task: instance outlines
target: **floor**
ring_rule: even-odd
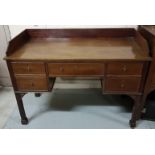
[[[12,113],[16,106],[16,102],[15,97],[13,92],[13,88],[11,87],[0,87],[0,128],[3,128],[8,119]]]
[[[109,129],[129,129],[128,122],[131,116],[132,102],[131,98],[114,95],[107,95],[103,96],[100,89],[56,89],[51,93],[44,93],[41,97],[37,98],[33,94],[29,93],[23,97],[26,112],[29,119],[29,125],[20,125],[20,118],[12,88],[1,88],[0,93],[0,128],[11,129],[39,129],[43,128],[52,129]],[[138,121],[137,128],[140,129],[148,129],[155,128],[155,122],[140,120],[142,121]]]

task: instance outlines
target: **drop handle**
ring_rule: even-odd
[[[34,87],[34,83],[32,81],[31,86]]]
[[[122,88],[126,87],[125,86],[122,82],[121,87]]]
[[[127,70],[127,68],[125,64],[122,69],[125,73]]]
[[[74,68],[77,69],[78,69],[78,68],[77,64]]]
[[[64,68],[62,67],[60,67],[60,71],[63,72],[64,70]]]
[[[30,72],[30,68],[28,64],[27,67],[28,72]]]

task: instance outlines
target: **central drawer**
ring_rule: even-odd
[[[140,85],[141,81],[141,78],[137,77],[118,77],[120,78],[116,77],[118,78],[113,77],[109,77],[106,79],[105,86],[105,91],[108,92],[139,92]]]
[[[107,66],[107,74],[112,75],[141,75],[142,73],[143,67],[143,63],[135,62],[129,63],[131,62],[112,62],[114,63],[109,63]]]
[[[104,74],[105,67],[103,63],[48,63],[48,66],[49,76],[103,76]]]
[[[20,91],[46,91],[48,90],[48,86],[46,76],[17,76],[16,79],[17,89]]]

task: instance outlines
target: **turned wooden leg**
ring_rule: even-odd
[[[130,121],[129,123],[131,128],[135,128],[136,126],[136,122],[139,118],[140,120],[141,112],[141,106],[142,102],[141,104],[142,100],[142,97],[140,96],[136,96],[134,99],[135,102],[133,107],[131,120]]]
[[[21,118],[21,123],[24,125],[28,124],[28,120],[26,116],[23,104],[22,98],[23,94],[17,93],[15,93],[15,95],[17,102],[18,107]]]

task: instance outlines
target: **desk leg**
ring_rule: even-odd
[[[140,96],[137,96],[133,97],[133,98],[135,102],[133,107],[132,116],[132,117],[129,123],[131,128],[135,128],[136,126],[136,122],[139,118],[140,120],[141,110],[141,105],[142,97]]]
[[[35,93],[35,97],[40,97],[41,95],[41,93]]]
[[[15,95],[17,102],[18,108],[20,113],[21,119],[21,123],[24,125],[28,124],[28,120],[26,116],[23,104],[22,98],[23,94],[17,93],[15,93]]]

